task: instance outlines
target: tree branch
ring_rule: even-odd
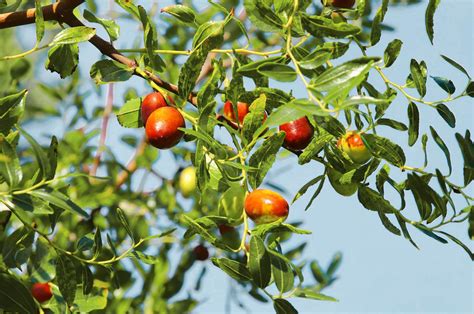
[[[53,4],[42,7],[43,15],[45,21],[50,21],[54,20],[56,21],[63,22],[64,14],[70,13],[78,6],[85,2],[85,0],[63,0],[57,2]],[[24,25],[35,23],[35,8],[22,11],[0,14],[0,29],[9,28]]]
[[[72,27],[85,26],[73,13],[74,9],[86,0],[61,0],[56,3],[42,8],[44,19],[46,21],[51,21],[53,20],[64,23]],[[138,67],[136,61],[128,58],[117,51],[113,45],[95,34],[89,41],[92,44],[103,54],[118,62],[123,64],[135,70]],[[28,9],[30,10],[8,13],[0,14],[0,29],[8,28],[35,23],[35,9]],[[177,86],[163,80],[148,70],[144,72],[146,75],[134,71],[134,75],[139,76],[145,79],[153,81],[156,85],[173,93],[179,96],[179,90]],[[195,106],[197,105],[197,97],[195,93],[191,93],[186,100]]]

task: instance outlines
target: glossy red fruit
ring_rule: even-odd
[[[325,1],[326,5],[327,5],[339,8],[344,8],[349,9],[353,7],[356,1],[357,0],[322,0],[324,4]]]
[[[339,139],[337,143],[337,147],[343,151],[356,163],[362,164],[366,162],[371,159],[372,155],[368,149],[365,145],[359,133],[355,131],[348,131],[344,136]]]
[[[185,121],[182,115],[176,108],[167,106],[168,107],[162,107],[154,111],[148,118],[145,129],[148,142],[155,147],[162,149],[167,149],[173,147],[180,141],[184,134],[185,133],[177,128],[185,128]]]
[[[41,303],[50,300],[53,295],[51,287],[49,283],[34,283],[31,289],[32,296],[39,302]]]
[[[241,102],[237,102],[237,109],[238,119],[240,123],[241,124],[242,124],[245,117],[248,114],[249,110],[249,105],[245,103]],[[238,122],[237,121],[235,117],[235,114],[232,103],[228,101],[225,102],[223,112],[224,110],[224,116],[228,119],[234,122]]]
[[[306,117],[302,117],[302,118],[280,125],[279,129],[286,133],[283,146],[291,150],[296,151],[302,150],[308,146],[312,139],[314,133],[314,129]]]
[[[285,220],[288,215],[289,211],[289,206],[286,200],[279,194],[273,191],[264,189],[257,189],[247,195],[244,206],[246,213],[254,222],[258,224],[274,222],[279,219]]]
[[[209,253],[208,249],[205,246],[201,245],[197,245],[193,250],[196,260],[198,260],[203,261],[208,259],[209,257]]]
[[[141,106],[141,118],[144,125],[146,125],[146,122],[149,117],[153,112],[159,108],[163,107],[168,106],[168,104],[162,94],[158,92],[154,92],[149,94],[143,99]],[[170,100],[169,96],[168,97]]]

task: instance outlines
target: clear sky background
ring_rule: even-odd
[[[338,272],[340,279],[324,293],[340,299],[338,303],[313,301],[304,299],[290,300],[301,313],[429,312],[452,313],[473,313],[473,265],[464,251],[453,243],[441,244],[410,227],[411,235],[422,250],[417,250],[409,242],[386,231],[376,213],[364,209],[358,202],[356,195],[348,198],[337,195],[327,183],[324,189],[310,210],[303,212],[311,193],[302,197],[292,206],[288,222],[303,221],[303,228],[311,230],[313,234],[309,236],[296,235],[286,249],[295,246],[305,240],[309,241],[303,259],[317,259],[325,267],[337,250],[343,253],[343,262]],[[456,60],[474,75],[473,24],[474,0],[442,0],[435,17],[435,45],[431,46],[425,32],[424,13],[427,1],[416,5],[390,7],[385,19],[386,24],[396,27],[395,32],[383,32],[380,44],[368,51],[369,55],[382,55],[387,43],[397,37],[404,42],[402,51],[396,63],[386,72],[391,80],[400,83],[404,82],[409,72],[410,59],[426,60],[430,75],[446,77],[454,81],[458,91],[464,90],[466,79],[462,74],[441,59],[440,54],[444,54]],[[179,296],[184,297],[189,291],[196,299],[205,300],[194,313],[223,313],[231,279],[209,263],[207,275],[203,282],[204,289],[198,293],[191,290],[202,265],[195,265],[189,276],[188,285]],[[285,186],[289,190],[286,196],[289,201],[303,184],[322,173],[322,168],[314,163],[299,167],[294,157],[278,162],[270,174],[271,180]],[[450,148],[455,171],[454,182],[462,182],[462,158],[454,137],[454,133],[434,110],[420,105],[421,127],[420,134],[429,132],[429,125],[434,126]],[[472,98],[464,98],[448,105],[458,118],[455,130],[463,134],[467,128],[472,130],[474,114]],[[423,159],[420,144],[408,149],[407,135],[382,126],[379,130],[381,135],[389,137],[406,149],[408,166],[422,166]],[[119,159],[125,162],[133,151],[118,141],[123,134],[142,134],[143,130],[123,130],[112,118],[107,144],[119,148]],[[87,43],[83,43],[80,54],[82,75],[86,77],[91,65],[99,59],[97,51]],[[240,293],[239,297],[250,313],[274,313],[271,304],[262,304]],[[406,122],[407,101],[400,96],[392,106],[387,117]],[[144,93],[150,90],[140,79],[135,78],[124,84],[116,84],[115,104],[119,104],[126,86],[134,86]],[[430,138],[428,149],[431,165],[446,170],[446,163],[442,153]],[[176,168],[168,153],[162,153],[155,168],[171,178]],[[129,48],[131,44],[126,35],[131,32],[135,35],[137,25],[119,21],[122,27],[122,35],[117,47]],[[467,235],[467,222],[445,229],[469,245],[472,251],[473,246]],[[429,79],[427,100],[445,99],[446,94]],[[297,97],[305,97],[306,93],[299,83],[287,85],[271,83],[276,87],[291,88]],[[96,106],[105,102],[105,85],[101,97],[88,97],[88,106]],[[409,202],[406,210],[414,220],[418,218],[413,202]],[[47,73],[40,65],[38,72],[45,80],[56,78],[56,74]],[[359,52],[352,48],[346,58],[359,57]],[[244,313],[248,312],[233,305],[231,313]],[[169,1],[158,1],[159,8],[169,5]],[[135,1],[148,7],[152,1]],[[99,9],[103,14],[108,9],[105,5]],[[151,189],[157,185],[151,182],[146,186]],[[61,131],[61,125],[56,125],[57,133]],[[313,280],[307,272],[308,281]],[[208,4],[204,1],[199,1],[204,6]],[[50,128],[44,132],[52,133]],[[27,27],[21,31],[29,31]]]

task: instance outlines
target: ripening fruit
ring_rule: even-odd
[[[249,105],[246,103],[241,102],[237,102],[237,109],[238,119],[240,123],[241,124],[242,124],[245,117],[248,113],[249,111]],[[224,110],[224,116],[228,119],[234,122],[237,122],[231,101],[226,101],[224,105],[223,112]]]
[[[149,117],[153,112],[159,108],[164,107],[168,105],[165,99],[161,93],[157,92],[155,92],[148,94],[143,100],[141,106],[141,118],[144,125],[146,125],[146,122]]]
[[[348,131],[343,137],[339,139],[337,143],[337,147],[343,151],[356,163],[363,164],[367,162],[372,156],[370,152],[365,145],[361,138],[360,134],[354,131]]]
[[[351,183],[346,183],[344,184],[340,182],[340,179],[343,174],[336,170],[332,168],[328,168],[328,173],[327,173],[330,183],[336,192],[344,196],[350,196],[354,194],[357,190],[358,189],[358,185],[359,184],[350,182]]]
[[[53,295],[51,287],[49,283],[34,283],[32,286],[31,291],[32,295],[37,301],[41,303],[49,300],[52,296]]]
[[[176,108],[167,106],[168,107],[162,107],[154,111],[148,118],[145,129],[148,142],[155,147],[162,149],[167,149],[173,147],[180,141],[184,134],[185,133],[177,128],[185,128],[185,121],[182,115]]]
[[[286,200],[279,194],[273,191],[264,189],[257,189],[247,195],[244,205],[246,214],[257,224],[268,223],[281,219],[285,220],[289,212],[289,206]]]
[[[182,195],[187,198],[188,197],[196,190],[197,184],[196,171],[195,167],[190,166],[182,170],[179,177],[179,187]]]
[[[349,9],[353,7],[356,1],[357,0],[322,0],[323,4],[325,3],[325,5],[340,8],[344,8]]]
[[[209,256],[209,252],[207,248],[204,246],[200,244],[193,249],[193,252],[195,256],[196,260],[198,260],[202,261],[207,260]]]
[[[306,117],[302,117],[302,118],[280,125],[279,130],[286,133],[283,146],[291,150],[296,151],[302,150],[308,146],[312,139],[314,133],[314,129]]]

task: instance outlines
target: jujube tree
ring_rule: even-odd
[[[459,87],[447,78],[432,75],[425,61],[412,59],[408,69],[398,65],[398,71],[406,73],[406,82],[396,83],[387,76],[386,69],[394,66],[403,44],[399,38],[388,43],[383,56],[374,56],[371,50],[389,28],[382,25],[391,1],[347,0],[278,0],[210,1],[207,7],[197,7],[190,1],[161,8],[122,0],[110,1],[111,12],[97,17],[99,1],[61,0],[49,5],[46,1],[0,1],[0,168],[0,308],[8,311],[57,313],[102,310],[115,313],[132,310],[154,313],[188,313],[199,304],[189,289],[186,298],[181,293],[192,265],[203,267],[193,290],[199,290],[207,267],[217,267],[234,280],[239,289],[260,302],[271,301],[276,313],[296,313],[290,298],[337,301],[321,292],[335,281],[342,254],[336,252],[328,267],[321,267],[316,260],[298,261],[306,245],[292,246],[290,239],[312,233],[290,218],[294,201],[315,188],[306,209],[310,209],[327,181],[341,196],[354,196],[362,206],[378,215],[385,229],[417,246],[409,233],[419,231],[439,242],[456,244],[474,258],[468,246],[446,231],[444,226],[462,223],[472,239],[474,226],[473,199],[467,190],[474,177],[474,149],[469,130],[456,132],[457,147],[448,147],[434,126],[428,134],[420,134],[420,124],[427,123],[419,113],[420,105],[437,111],[450,127],[455,128],[456,118],[448,104],[474,95],[474,84],[468,72],[449,56],[441,57],[467,77],[466,85]],[[323,170],[302,186],[290,202],[267,175],[281,151],[295,156],[295,167],[310,163],[321,165]],[[120,162],[121,153],[105,145],[110,119],[116,119],[123,129],[141,129],[141,137],[125,134],[120,140],[135,151],[126,163]],[[47,116],[49,121],[68,121],[64,132],[48,136],[48,145],[40,135],[28,133],[22,126]],[[78,67],[85,57],[79,50],[79,43],[88,41],[103,55],[85,75]],[[20,53],[16,35],[9,29],[35,23],[36,40],[25,37],[33,48]],[[165,177],[156,161],[166,148],[172,156],[178,170],[173,178]],[[413,166],[400,145],[402,141],[422,148],[426,160],[422,166]],[[433,20],[439,1],[429,0],[425,15],[427,38],[434,43]],[[427,81],[429,77],[448,95],[442,100],[428,100]],[[388,108],[400,98],[406,105],[406,117],[391,118]],[[50,83],[36,80],[45,70],[37,64],[44,58],[46,70],[57,73],[61,79]],[[139,29],[130,41],[130,34],[121,34],[119,24],[125,20]],[[402,132],[403,136],[391,139],[381,136],[379,130],[388,127]],[[428,164],[430,154],[444,154],[448,166]],[[91,92],[104,100],[105,105],[92,107],[85,105]],[[463,182],[454,182],[451,175],[455,166],[463,169]],[[460,149],[464,162],[451,160],[450,149]],[[390,202],[385,190],[392,189],[400,196],[398,202]],[[305,90],[305,98],[295,98],[291,85]],[[436,143],[440,151],[427,152],[427,141]],[[124,35],[129,39],[125,48],[114,43]],[[157,183],[152,190],[143,189],[151,177]],[[114,93],[116,86],[127,86],[122,96]],[[345,54],[351,46],[357,48],[359,56]],[[108,38],[101,38],[94,27],[103,28]],[[287,89],[276,88],[275,81],[289,84]],[[136,87],[140,82],[148,84],[147,90]],[[302,276],[308,268],[313,278]]]

